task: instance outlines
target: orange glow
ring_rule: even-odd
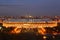
[[[3,20],[3,26],[7,27],[5,28],[10,27],[17,27],[13,30],[12,31],[11,33],[20,33],[23,26],[23,28],[38,28],[38,32],[44,35],[46,32],[47,31],[43,28],[48,27],[53,27],[57,26],[57,21],[49,21],[47,24],[45,21],[41,22],[26,22],[28,23],[24,22],[7,22],[9,21],[5,22]],[[52,33],[55,35],[57,33]],[[19,28],[20,28],[20,29],[19,30]]]
[[[46,32],[47,31],[43,28],[42,27],[39,31],[38,29],[38,32],[44,35]]]
[[[57,35],[58,33],[57,32],[53,32],[53,35]]]
[[[15,29],[10,32],[12,33],[20,33],[21,31],[21,29],[15,28]]]
[[[55,20],[54,22],[50,22],[46,23],[42,22],[30,22],[26,23],[22,22],[3,22],[3,26],[8,27],[12,27],[10,26],[17,27],[28,26],[29,26],[33,27],[34,25],[34,27],[37,26],[37,28],[46,27],[52,27],[57,26],[57,22]]]

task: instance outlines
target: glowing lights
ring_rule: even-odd
[[[39,33],[44,35],[46,32],[46,31],[43,27],[39,29],[38,30]]]
[[[57,32],[53,32],[53,35],[57,35]]]
[[[3,26],[8,27],[12,26],[13,27],[17,27],[13,30],[12,31],[11,33],[20,33],[22,28],[26,28],[28,30],[29,29],[38,28],[38,33],[43,34],[43,35],[46,34],[46,29],[43,28],[47,27],[51,27],[51,28],[55,26],[57,26],[57,22],[56,21],[52,21],[44,22],[46,21],[38,22],[31,22],[33,21],[25,22],[10,22],[6,21],[5,23],[3,20]],[[31,17],[33,16],[28,16]],[[25,19],[24,21],[26,21]],[[18,29],[19,28],[21,29]]]
[[[28,24],[22,24],[25,25],[30,25]]]
[[[1,27],[0,27],[1,30],[3,28]]]
[[[33,16],[28,16],[31,17]]]
[[[10,32],[12,33],[20,33],[22,31],[18,28],[15,28],[15,29]]]
[[[52,37],[55,38],[55,36]]]
[[[43,35],[43,39],[46,39],[48,37],[44,36]]]

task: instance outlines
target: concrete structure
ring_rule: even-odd
[[[11,31],[11,33],[20,33],[22,31],[23,33],[24,31],[27,32],[27,31],[34,31],[35,32],[37,28],[37,31],[38,33],[45,34],[46,30],[44,29],[44,27],[54,27],[57,26],[59,22],[60,23],[60,20],[54,20],[55,18],[52,18],[51,17],[50,18],[48,17],[47,19],[46,17],[32,17],[32,16],[26,16],[26,17],[6,17],[7,16],[1,18],[0,23],[2,23],[4,27],[5,26],[7,29],[8,27],[15,27],[15,29]],[[59,19],[59,18],[58,18]],[[59,25],[60,25],[60,24]],[[35,30],[35,31],[34,30]]]
[[[14,20],[7,20],[3,21],[3,26],[8,27],[12,27],[23,28],[21,27],[26,28],[35,28],[48,27],[52,27],[57,26],[57,21],[46,21],[46,19],[43,21],[40,20],[42,19],[20,19],[16,21],[16,19],[12,19]]]
[[[45,32],[47,31],[43,28],[46,27],[53,27],[57,26],[58,21],[57,23],[57,21],[53,21],[49,19],[7,19],[9,20],[5,20],[1,23],[3,23],[3,26],[7,27],[5,28],[11,27],[15,27],[15,29],[10,32],[13,33],[18,33],[22,32],[26,32],[30,31],[28,32],[32,31],[36,32],[36,28],[37,30],[37,32],[43,34],[47,33]]]

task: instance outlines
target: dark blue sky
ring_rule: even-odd
[[[56,15],[60,15],[60,0],[0,0],[0,16],[7,15],[8,16],[12,16],[10,15],[15,16],[28,15],[32,15],[36,16],[47,15],[53,16]]]

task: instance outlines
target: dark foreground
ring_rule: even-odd
[[[2,33],[0,33],[0,40],[60,40],[60,35],[56,35],[48,34],[44,35],[32,33],[26,33],[14,34]],[[46,38],[42,38],[45,36],[46,36]]]

